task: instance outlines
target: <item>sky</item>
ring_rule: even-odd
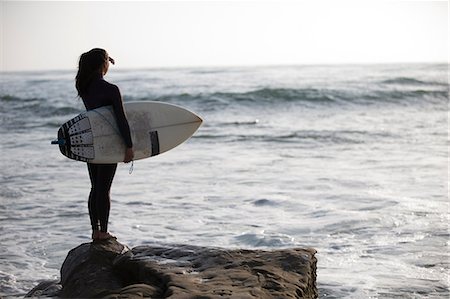
[[[368,0],[352,1],[286,1],[148,1],[130,2],[120,1],[80,2],[52,1],[48,2],[0,0],[0,71],[42,70],[65,70],[76,69],[80,54],[96,47],[105,48],[116,61],[116,66],[124,69],[164,67],[274,65],[358,63],[449,62],[449,1],[372,1]]]

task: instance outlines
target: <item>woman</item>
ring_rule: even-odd
[[[102,78],[108,71],[110,61],[114,65],[114,60],[110,58],[107,52],[102,49],[95,48],[81,55],[79,62],[79,68],[76,77],[76,87],[78,94],[82,99],[87,110],[95,109],[104,106],[112,106],[114,111],[119,129],[124,141],[126,148],[123,161],[126,163],[132,161],[134,154],[132,141],[129,126],[123,106],[122,98],[119,90],[117,86],[109,83]],[[117,164],[95,164],[87,163],[91,184],[91,188],[88,205],[92,230],[92,240],[103,240],[115,237],[107,231],[110,207],[110,190],[117,166]]]

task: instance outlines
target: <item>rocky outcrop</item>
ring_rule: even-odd
[[[172,246],[161,245],[141,246],[130,249],[115,240],[110,240],[103,242],[83,244],[71,250],[61,267],[61,282],[42,282],[26,296],[56,296],[70,298],[233,298],[317,298],[315,249],[284,249],[267,251],[255,250],[208,248],[184,245]]]

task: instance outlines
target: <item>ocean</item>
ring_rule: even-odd
[[[119,164],[111,192],[112,204],[109,228],[119,241],[131,247],[147,244],[186,244],[217,247],[270,249],[313,246],[318,252],[317,283],[321,298],[449,298],[450,282],[448,172],[448,145],[449,82],[447,64],[388,64],[384,65],[325,65],[293,66],[181,68],[125,70],[112,66],[105,79],[119,86],[125,101],[163,101],[183,106],[197,113],[205,122],[191,139],[171,151],[149,159],[136,161],[131,175],[129,164]],[[90,239],[87,199],[90,189],[86,164],[62,157],[57,146],[51,145],[60,125],[85,109],[74,88],[75,69],[70,71],[0,72],[0,136],[0,297],[21,297],[41,280],[59,279],[59,270],[69,250]]]

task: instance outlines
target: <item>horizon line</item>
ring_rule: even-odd
[[[445,64],[449,65],[449,61],[406,61],[402,62],[397,62],[313,62],[309,63],[305,62],[301,63],[295,63],[251,64],[219,65],[221,64],[213,65],[201,65],[157,66],[133,67],[112,67],[109,72],[120,71],[130,71],[137,70],[135,71],[150,70],[161,70],[165,69],[169,70],[182,69],[194,69],[217,68],[259,68],[280,67],[323,66],[361,66],[368,65],[366,66],[385,65],[412,65],[416,64],[430,65],[434,64],[436,65]],[[72,68],[62,68],[58,69],[54,68],[44,69],[28,69],[6,70],[0,70],[0,73],[21,73],[44,72],[63,72],[76,71],[77,67]]]

